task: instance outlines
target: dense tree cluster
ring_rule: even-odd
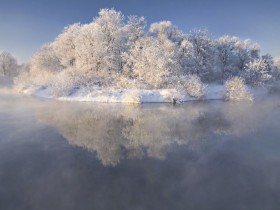
[[[66,27],[62,33],[51,43],[44,46],[31,60],[29,73],[34,79],[43,75],[47,78],[46,74],[51,75],[52,79],[59,81],[69,79],[75,84],[84,84],[120,87],[127,87],[164,88],[184,86],[184,82],[191,75],[195,75],[200,78],[202,82],[224,82],[230,78],[237,76],[244,78],[247,83],[257,85],[269,80],[277,66],[270,55],[260,56],[260,47],[249,40],[242,40],[237,37],[224,36],[217,39],[212,38],[206,30],[193,30],[188,35],[181,31],[169,21],[154,23],[147,30],[145,18],[133,16],[126,17],[120,12],[110,9],[101,9],[98,16],[94,18],[92,22],[87,24],[76,23]]]

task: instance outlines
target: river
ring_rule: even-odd
[[[280,95],[272,95],[260,98],[253,103],[236,103],[220,101],[205,101],[185,103],[180,105],[162,104],[143,104],[139,105],[107,104],[53,101],[17,95],[6,91],[0,93],[0,209],[33,210],[67,210],[118,209],[122,210],[171,209],[235,210],[239,209],[258,210],[268,209],[280,209]]]

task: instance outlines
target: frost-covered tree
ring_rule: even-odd
[[[274,61],[273,75],[276,80],[279,80],[280,78],[280,56],[279,58],[275,58]]]
[[[30,71],[35,74],[40,74],[40,72],[44,72],[55,73],[60,71],[64,68],[63,67],[52,46],[50,45],[46,45],[42,47],[39,52],[32,57],[30,64]]]
[[[210,77],[213,72],[214,58],[214,42],[212,38],[209,35],[207,30],[203,30],[199,29],[201,30],[193,30],[188,36],[188,40],[192,43],[193,47],[193,58],[192,56],[193,62],[193,71],[192,73],[196,74],[204,80],[206,80]]]
[[[150,32],[156,35],[158,38],[162,43],[166,42],[166,40],[168,40],[179,45],[182,41],[184,37],[183,33],[180,31],[179,31],[177,27],[173,25],[171,21],[163,21],[159,22],[151,24],[150,28]]]
[[[130,58],[130,55],[131,51],[135,50],[138,41],[146,36],[145,27],[146,29],[146,22],[144,17],[130,16],[129,15],[127,23],[124,27],[124,35],[126,39],[126,50],[122,53],[122,57],[124,64],[122,71],[122,73],[126,75],[127,76],[132,77],[133,65],[133,59]]]
[[[128,20],[124,27],[124,34],[122,34],[126,37],[127,41],[127,48],[131,48],[135,43],[135,42],[141,38],[145,36],[146,21],[144,17],[130,16],[129,15]]]
[[[56,55],[59,59],[62,65],[66,67],[72,67],[75,65],[76,57],[75,52],[76,54],[76,45],[75,41],[79,34],[81,29],[81,25],[79,23],[75,23],[64,28],[64,30],[56,39],[52,44],[53,49]]]
[[[259,58],[261,59],[256,59],[248,63],[245,68],[246,68],[246,78],[247,82],[254,85],[258,85],[263,83],[271,78],[270,71],[270,67],[269,65],[264,58]]]
[[[199,77],[195,75],[191,75],[187,77],[185,85],[185,88],[188,94],[192,97],[200,98],[206,94],[206,87],[201,81]]]
[[[160,22],[151,24],[150,29],[149,31],[155,36],[161,47],[165,52],[166,59],[168,59],[172,66],[172,70],[171,71],[172,75],[177,75],[182,73],[180,68],[180,64],[179,59],[180,58],[179,49],[180,45],[183,40],[183,33],[177,29],[177,27],[173,25],[171,21],[164,21]]]
[[[194,56],[194,47],[192,42],[188,40],[188,39],[187,35],[182,32],[175,26],[169,21],[161,21],[163,22],[154,23],[151,25],[150,30],[151,33],[156,35],[156,36],[160,42],[165,48],[167,50],[174,51],[174,61],[176,60],[177,64],[177,68],[173,70],[173,74],[179,73],[178,74],[186,75],[192,73],[198,73],[194,71],[193,72],[194,65],[195,67]]]
[[[55,75],[59,72],[60,72],[65,68],[61,65],[60,61],[56,55],[51,45],[44,45],[40,50],[40,51],[33,56],[30,62],[29,69],[29,71],[20,76],[22,78],[18,80],[20,81],[24,79],[24,78],[28,78],[29,82],[32,84],[43,85],[47,85],[54,81],[55,79]],[[20,84],[17,85],[21,86]]]
[[[280,71],[280,57],[274,59],[275,67],[279,69]]]
[[[186,75],[194,73],[193,68],[195,64],[194,59],[193,61],[194,53],[194,49],[192,43],[189,41],[184,37],[183,39],[177,47],[177,57],[179,64],[180,68],[180,72],[182,75]]]
[[[121,56],[122,52],[125,47],[125,43],[123,31],[124,22],[124,18],[123,14],[112,9],[110,10],[106,9],[102,9],[99,13],[99,17],[95,19],[95,22],[99,40],[101,44],[105,51],[104,58],[103,57],[104,68],[110,71],[121,71],[123,63]]]
[[[122,56],[122,52],[125,47],[125,40],[123,35],[124,17],[121,12],[118,12],[112,9],[102,9],[92,23],[82,26],[80,35],[77,40],[77,47],[76,51],[77,59],[77,63],[78,67],[83,69],[86,71],[96,71],[94,72],[102,71],[112,72],[121,71],[123,65]]]
[[[9,52],[3,51],[4,52],[0,52],[0,75],[5,76],[10,76],[8,77],[15,76],[16,76],[18,72],[17,73],[19,65],[18,67],[17,61]]]
[[[219,38],[216,43],[216,56],[217,60],[216,65],[217,71],[220,72],[222,81],[230,76],[234,76],[238,73],[236,67],[236,55],[235,51],[236,49],[235,45],[240,40],[236,37],[231,37],[226,35]]]
[[[33,56],[30,64],[29,71],[22,76],[20,81],[30,77],[30,81],[40,78],[49,78],[48,82],[41,80],[37,84],[46,84],[50,87],[57,87],[59,94],[62,86],[66,87],[62,93],[80,85],[89,86],[111,86],[117,88],[176,88],[181,90],[185,87],[187,75],[195,75],[203,81],[222,81],[235,76],[244,76],[247,82],[255,84],[265,81],[272,75],[276,75],[277,63],[274,63],[272,57],[267,55],[260,57],[260,48],[249,40],[244,41],[236,37],[224,36],[217,39],[212,39],[206,30],[194,30],[186,35],[169,21],[153,22],[147,32],[146,27],[146,22],[144,17],[131,16],[127,18],[120,12],[113,9],[101,9],[97,16],[89,24],[81,24],[77,23],[67,26],[54,42],[44,46],[38,53]],[[6,69],[0,71],[5,75]]]
[[[164,46],[162,46],[158,39],[151,37],[144,37],[136,42],[135,47],[131,50],[130,55],[128,60],[132,65],[134,79],[135,78],[142,81],[147,83],[151,87],[155,87],[159,88],[163,86],[170,74],[176,67],[176,61],[173,60],[174,56],[174,52],[166,50]]]
[[[122,60],[122,52],[125,47],[123,32],[123,21],[124,17],[121,13],[114,10],[102,9],[92,23],[82,26],[81,31],[76,43],[77,47],[76,51],[77,59],[77,63],[78,67],[86,71],[96,72],[101,71],[115,71],[121,71],[123,63]]]
[[[243,78],[239,77],[233,77],[226,82],[225,87],[226,90],[225,97],[226,100],[237,101],[245,101],[247,100],[252,101],[253,99],[252,95],[251,95],[246,86]]]
[[[238,70],[240,71],[244,70],[245,66],[250,62],[255,59],[259,58],[259,54],[260,50],[259,46],[257,44],[253,44],[250,39],[247,39],[243,41],[242,40],[238,40],[235,44],[235,52],[238,60],[237,62]]]

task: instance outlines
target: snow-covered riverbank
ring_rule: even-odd
[[[22,90],[24,94],[33,96],[43,98],[55,99],[63,101],[79,101],[90,102],[113,103],[174,103],[190,101],[197,100],[202,100],[198,98],[191,97],[185,92],[181,91],[181,92],[174,89],[159,89],[151,90],[129,89],[115,89],[107,88],[85,89],[79,89],[73,90],[71,95],[60,97],[56,97],[51,94],[48,88],[35,86]],[[223,85],[211,84],[207,86],[206,96],[201,99],[208,100],[218,100],[224,99],[225,92],[225,88]],[[262,95],[268,92],[266,88],[258,88],[256,89],[251,89],[250,92],[254,95]]]

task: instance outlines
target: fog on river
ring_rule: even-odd
[[[257,99],[254,103],[235,103],[220,101],[204,101],[192,102],[174,106],[170,104],[148,104],[136,105],[63,102],[39,99],[13,94],[6,90],[0,93],[0,209],[111,209],[255,209],[279,209],[280,203],[280,99],[278,94]]]

